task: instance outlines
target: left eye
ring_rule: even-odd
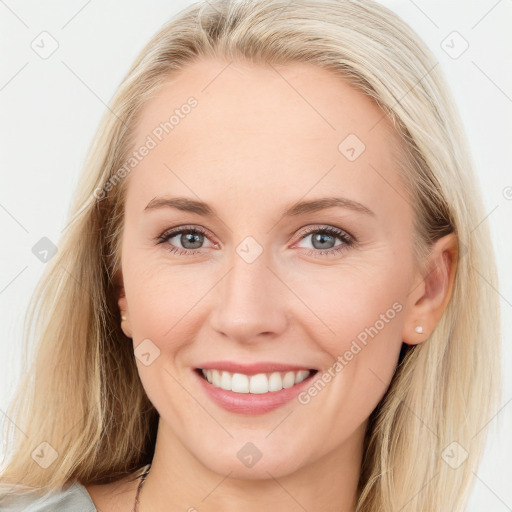
[[[342,230],[331,226],[326,226],[321,228],[317,227],[311,228],[304,234],[302,234],[301,241],[311,236],[311,243],[314,250],[310,250],[306,253],[309,255],[323,255],[336,253],[349,247],[354,244],[354,239],[349,234]],[[341,240],[341,243],[336,244],[336,239]]]

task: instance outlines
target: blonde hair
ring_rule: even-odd
[[[457,109],[434,56],[411,28],[390,10],[370,0],[275,0],[247,1],[211,0],[191,5],[164,26],[144,48],[125,77],[102,120],[88,154],[72,206],[69,225],[35,293],[29,309],[24,348],[32,338],[37,340],[36,351],[7,414],[17,426],[7,423],[6,438],[14,431],[12,456],[1,475],[3,493],[8,494],[14,483],[49,491],[73,479],[85,484],[116,480],[151,462],[154,450],[158,415],[141,385],[130,340],[120,330],[117,298],[126,178],[112,181],[130,153],[136,121],[143,105],[172,75],[201,57],[241,58],[270,64],[308,62],[341,75],[378,103],[401,139],[400,170],[405,179],[415,212],[418,259],[423,262],[433,241],[448,233],[456,233],[460,248],[452,298],[433,333],[422,345],[405,347],[389,388],[369,419],[359,486],[357,512],[439,510],[463,510],[484,448],[486,427],[500,399],[500,347],[498,286],[491,240],[467,142]],[[50,468],[43,470],[31,455],[45,441],[58,453]],[[445,461],[444,451],[454,441],[459,454],[466,450],[467,458],[457,469]]]

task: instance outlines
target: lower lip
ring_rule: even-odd
[[[198,372],[193,370],[194,375],[199,379],[201,385],[212,400],[218,405],[228,411],[248,415],[255,415],[270,412],[291,401],[303,390],[310,385],[312,379],[316,373],[309,375],[306,379],[290,388],[283,389],[279,391],[261,394],[245,393],[237,393],[232,391],[228,391],[214,386],[198,374]]]

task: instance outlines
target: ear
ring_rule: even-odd
[[[121,324],[121,328],[127,337],[132,338],[132,333],[130,321],[128,305],[125,293],[124,285],[121,273],[119,280],[120,284],[118,287],[118,304],[120,312],[121,319],[120,320]],[[123,317],[125,318],[123,321]]]
[[[402,334],[403,342],[409,345],[416,345],[426,340],[431,334],[441,317],[451,297],[456,269],[458,250],[457,237],[452,233],[437,240],[433,245],[425,267],[426,271],[422,274],[418,273],[409,293],[407,307],[407,314]]]

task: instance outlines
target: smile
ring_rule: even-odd
[[[239,393],[243,393],[262,394],[281,391],[281,390],[290,388],[306,379],[313,372],[310,370],[304,370],[283,372],[261,373],[253,375],[248,375],[241,373],[234,373],[213,369],[201,369],[202,374],[207,381],[215,387],[228,391]]]
[[[307,387],[318,373],[318,370],[305,367],[279,363],[264,363],[242,364],[225,361],[212,361],[195,368],[192,372],[203,391],[216,405],[232,413],[237,413],[247,415],[254,415],[268,413],[294,400],[301,391]]]

